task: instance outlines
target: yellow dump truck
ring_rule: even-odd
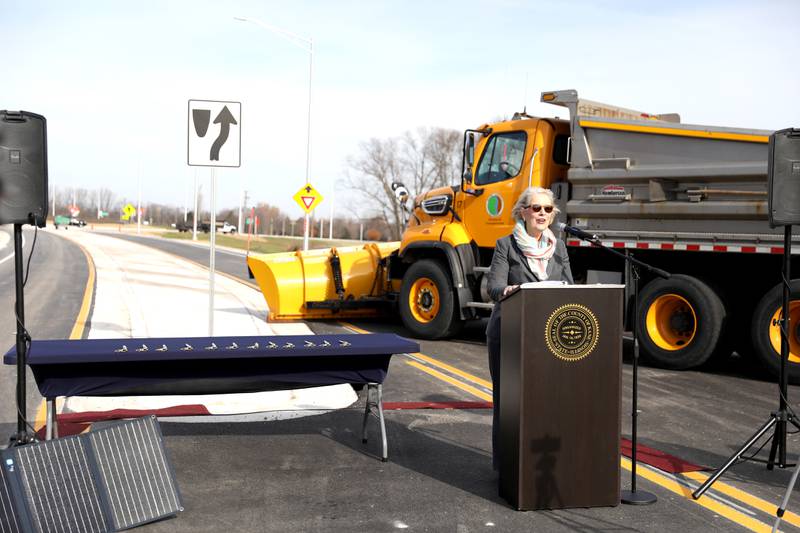
[[[521,112],[509,120],[468,130],[464,134],[463,177],[458,185],[425,192],[414,198],[408,223],[400,243],[371,243],[360,247],[249,256],[248,265],[266,297],[271,319],[336,318],[398,314],[413,336],[432,339],[452,336],[467,321],[487,315],[491,308],[484,285],[496,240],[510,233],[514,223],[510,212],[516,198],[528,185],[552,189],[561,212],[560,221],[598,235],[606,245],[629,250],[639,259],[674,274],[669,280],[642,278],[638,311],[627,318],[629,327],[637,326],[643,355],[660,366],[679,369],[696,367],[715,355],[753,354],[774,374],[779,368],[780,338],[776,323],[781,301],[782,229],[770,229],[767,219],[767,163],[769,131],[681,124],[677,114],[651,114],[581,99],[574,90],[541,93],[541,101],[568,108],[570,119],[536,118]],[[574,275],[579,282],[627,282],[630,274],[621,260],[570,236],[567,241]],[[790,380],[800,383],[800,334],[796,326],[791,334]],[[792,283],[791,321],[800,324],[800,281]]]

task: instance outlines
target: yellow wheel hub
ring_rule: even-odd
[[[646,321],[646,326],[648,334],[653,343],[663,350],[674,351],[683,349],[691,343],[697,331],[697,318],[693,308],[685,298],[676,294],[665,294],[655,299],[647,310]]]
[[[413,284],[410,290],[408,305],[414,319],[422,323],[428,323],[435,319],[438,314],[440,307],[440,297],[438,289],[434,282],[428,278],[419,278]]]
[[[789,345],[789,362],[796,363],[800,362],[800,340],[798,328],[800,324],[800,301],[789,301],[789,307],[790,329],[788,333]],[[777,356],[780,357],[781,353],[781,341],[780,326],[778,322],[781,314],[781,308],[779,307],[774,314],[770,323],[769,330],[769,334],[770,342]]]

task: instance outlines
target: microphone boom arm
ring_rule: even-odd
[[[602,244],[600,238],[596,235],[587,233],[582,230],[563,224],[558,224],[561,230],[582,240],[590,243],[630,262],[664,279],[669,279],[671,274],[663,270],[643,262],[628,254],[623,253],[615,249]]]

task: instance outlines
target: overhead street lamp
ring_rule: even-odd
[[[306,170],[306,185],[309,185],[310,163],[311,135],[311,114],[313,66],[313,40],[309,38],[305,38],[288,31],[265,23],[255,18],[243,17],[234,17],[234,20],[253,23],[267,30],[280,35],[296,46],[309,53],[309,74],[308,97],[307,128],[307,147]],[[309,216],[306,212],[304,220],[304,242],[303,249],[308,251],[309,231]]]

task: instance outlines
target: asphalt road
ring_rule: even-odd
[[[686,477],[668,482],[640,475],[638,487],[656,494],[660,500],[654,505],[523,513],[513,511],[497,495],[489,454],[490,411],[486,409],[387,411],[390,463],[376,461],[378,446],[374,439],[362,446],[358,434],[360,415],[357,408],[301,419],[264,423],[179,423],[162,421],[162,428],[185,499],[186,511],[177,518],[147,526],[147,531],[354,531],[394,531],[407,528],[418,531],[662,531],[745,531],[711,507],[702,507],[687,498],[687,489],[668,488],[688,481]],[[713,367],[683,373],[641,366],[639,377],[639,441],[649,446],[694,463],[717,468],[767,419],[778,403],[777,387],[744,360],[734,359]],[[488,379],[482,322],[468,327],[459,338],[447,341],[421,341],[421,352],[439,364],[446,364],[473,378],[449,381],[411,364],[421,362],[395,356],[385,385],[384,401],[481,401],[479,381]],[[79,275],[86,262],[79,248],[54,236],[41,233],[26,295],[42,301],[31,306],[29,323],[38,335],[66,339],[77,312],[86,278]],[[772,511],[752,511],[756,496],[771,504],[779,502],[791,477],[791,469],[767,470],[763,464],[748,462],[734,466],[721,480],[739,491],[713,497],[766,524]],[[208,248],[190,243],[120,234],[120,238],[152,246],[203,264],[208,262]],[[245,260],[240,253],[217,251],[217,269],[246,280]],[[623,367],[623,436],[630,436],[631,366]],[[0,300],[8,311],[14,273],[7,263],[0,264]],[[391,331],[408,336],[401,324],[389,321],[357,321],[352,326],[367,331]],[[318,332],[343,330],[347,324],[317,322],[309,325]],[[789,458],[794,459],[800,449],[798,435],[789,435]],[[789,387],[790,405],[797,410],[800,387]],[[795,490],[788,509],[800,510],[800,497]],[[55,307],[63,318],[61,324],[47,322]],[[2,385],[9,392],[11,372],[4,371]],[[13,411],[5,404],[2,420],[13,420]],[[628,488],[629,470],[622,468],[623,488]]]
[[[23,254],[26,266],[32,248],[35,252],[31,260],[27,283],[24,289],[24,312],[25,326],[32,339],[64,339],[69,338],[81,305],[89,271],[85,255],[77,246],[46,231],[38,231],[33,249],[35,230],[27,226],[23,230]],[[0,322],[2,326],[0,348],[3,354],[16,345],[15,308],[15,267],[12,226],[0,226],[0,284]],[[5,441],[7,437],[16,432],[16,367],[0,365],[0,388],[3,392],[3,399],[0,403],[0,439]],[[32,419],[41,400],[32,377],[27,378],[27,416]]]
[[[700,369],[688,371],[672,371],[640,365],[638,388],[638,442],[694,463],[714,467],[722,464],[767,418],[778,406],[778,387],[758,365],[744,358],[733,356],[727,360],[714,362]],[[474,393],[444,382],[399,358],[394,358],[385,387],[384,401],[482,401]],[[422,353],[483,380],[489,381],[484,331],[485,320],[467,326],[458,338],[445,341],[430,341],[419,339]],[[750,491],[768,500],[777,501],[780,489],[788,483],[790,472],[786,470],[768,472],[761,464],[744,463],[731,471],[732,478],[747,484]],[[176,240],[113,234],[119,237],[167,251],[208,265],[208,247]],[[623,436],[631,437],[632,368],[630,362],[631,344],[626,342],[623,372]],[[248,283],[243,253],[217,250],[216,268]],[[374,332],[391,332],[413,338],[398,320],[351,321],[360,330]],[[343,326],[336,322],[310,322],[309,327],[319,333],[342,331]],[[800,439],[790,435],[788,448],[795,456],[800,450]],[[800,399],[800,386],[789,386],[789,399]],[[789,404],[800,410],[800,403],[794,401]],[[491,415],[488,411],[477,416]]]

